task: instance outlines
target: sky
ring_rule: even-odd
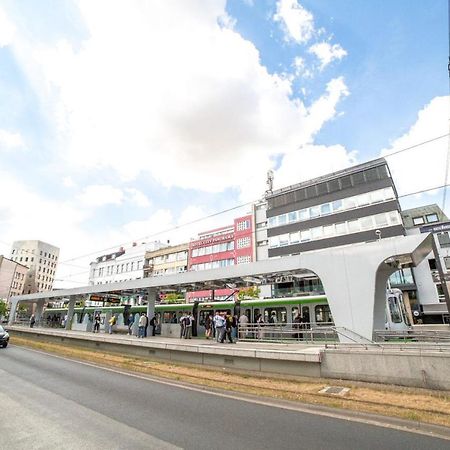
[[[40,239],[61,248],[56,288],[87,284],[89,260],[129,243],[157,240],[180,243],[196,237],[197,233],[232,223],[232,219],[249,211],[249,203],[264,196],[267,170],[273,170],[276,189],[382,156],[387,158],[403,209],[443,201],[443,189],[431,189],[446,184],[449,106],[447,1],[415,2],[404,0],[42,0],[0,0],[0,254],[9,255],[13,240]],[[394,152],[432,140],[430,142],[391,156]]]

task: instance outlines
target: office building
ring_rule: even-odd
[[[25,240],[21,241],[14,241],[11,253],[11,260],[21,264],[28,268],[23,290],[24,295],[25,294],[52,290],[58,263],[59,253],[59,248],[50,244],[37,240]]]
[[[0,255],[0,300],[7,300],[14,295],[22,295],[28,269],[26,266]]]

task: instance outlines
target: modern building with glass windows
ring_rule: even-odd
[[[376,240],[405,234],[400,213],[400,208],[395,187],[386,161],[382,158],[272,192],[267,195],[267,219],[268,257],[275,257],[295,254],[307,251]]]

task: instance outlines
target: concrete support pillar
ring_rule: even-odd
[[[67,319],[65,324],[65,328],[66,330],[70,330],[72,325],[72,320],[73,318],[75,305],[76,301],[76,297],[75,296],[71,296],[70,299],[68,308]]]
[[[35,312],[35,316],[36,324],[39,326],[42,319],[43,314],[43,310],[45,301],[45,299],[41,299],[37,301],[36,311]]]
[[[11,303],[10,307],[10,311],[8,323],[9,325],[13,325],[13,324],[15,320],[19,303],[19,301],[17,300],[11,299],[10,301]]]

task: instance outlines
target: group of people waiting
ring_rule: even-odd
[[[150,320],[145,312],[140,314],[138,321],[138,338],[146,338],[148,333],[148,327],[151,326],[152,328],[152,336],[156,336],[156,329],[158,322],[156,316],[153,316]],[[108,325],[107,330],[109,334],[113,334],[115,325],[117,324],[118,319],[116,314],[113,314],[108,321]],[[94,315],[93,324],[93,333],[100,333],[101,317],[99,313],[98,313]],[[130,336],[133,335],[133,327],[135,319],[134,314],[129,314],[127,321],[128,333]]]
[[[229,343],[234,343],[233,339],[233,335],[237,338],[237,329],[238,321],[237,317],[228,312],[224,312],[216,311],[215,315],[208,314],[205,320],[205,335],[206,339],[215,338],[217,342],[224,343],[227,338]]]

